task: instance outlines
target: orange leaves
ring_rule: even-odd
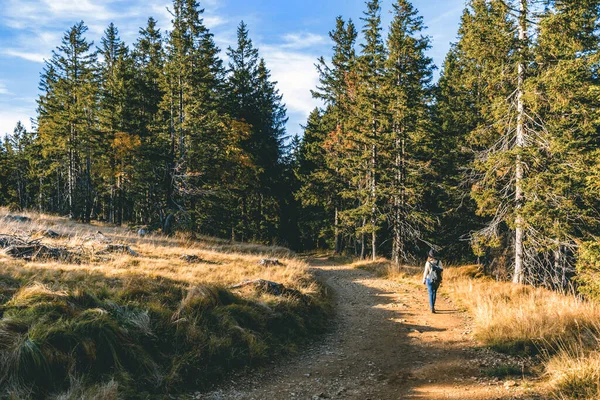
[[[142,145],[139,136],[130,134],[125,132],[117,132],[110,147],[115,151],[116,158],[119,159],[125,158],[128,154],[129,155]]]

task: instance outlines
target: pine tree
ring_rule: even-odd
[[[159,111],[159,105],[164,94],[160,85],[165,55],[163,49],[161,32],[156,26],[157,22],[153,18],[149,18],[145,28],[140,29],[139,36],[132,51],[134,69],[133,82],[133,87],[129,95],[133,104],[133,119],[131,129],[140,137],[140,143],[134,181],[136,195],[134,203],[134,214],[142,215],[142,223],[153,225],[158,225],[160,220],[160,211],[165,208],[166,191],[164,183],[168,172],[166,165],[169,149],[169,141],[161,140],[164,136],[159,135],[161,123]]]
[[[102,213],[107,220],[116,224],[122,224],[126,210],[127,187],[131,180],[133,160],[131,158],[140,142],[139,137],[132,132],[133,110],[133,99],[129,96],[133,91],[133,63],[127,48],[118,35],[118,29],[111,23],[106,30],[98,52],[101,57],[101,61],[99,69],[100,81],[99,120],[99,128],[102,133],[103,145],[104,182],[102,186],[108,190],[105,208]]]
[[[165,94],[160,105],[160,111],[165,117],[162,129],[163,136],[168,137],[170,148],[167,163],[167,175],[165,180],[166,204],[162,220],[163,229],[168,232],[173,216],[169,215],[177,211],[183,212],[191,230],[196,232],[198,197],[205,190],[212,190],[217,181],[218,167],[214,159],[221,152],[215,152],[223,138],[224,128],[220,119],[221,107],[221,85],[223,73],[222,62],[218,56],[219,50],[214,43],[213,36],[205,26],[201,17],[203,11],[196,0],[175,0],[173,6],[173,28],[167,41],[167,55],[161,87]]]
[[[335,124],[329,131],[343,136],[349,127],[350,114],[352,104],[351,89],[354,84],[355,65],[356,61],[355,44],[357,37],[357,32],[351,19],[347,23],[340,17],[336,17],[336,29],[331,31],[329,35],[334,44],[331,66],[328,65],[323,57],[319,58],[317,68],[319,75],[319,86],[312,93],[313,97],[323,100],[327,106],[325,119],[330,120]],[[345,208],[340,194],[349,179],[340,173],[340,160],[322,156],[326,136],[321,136],[318,142],[311,143],[305,148],[314,155],[308,155],[314,164],[314,171],[310,171],[311,176],[305,176],[304,200],[314,200],[320,198],[323,206],[329,213],[333,214],[333,218],[327,218],[326,221],[333,219],[334,251],[339,254],[342,249],[342,245],[340,221],[340,211]],[[321,196],[317,198],[308,190],[311,186],[311,180],[320,180]],[[331,156],[338,156],[342,154],[340,151],[330,153]]]
[[[82,22],[81,21],[64,34],[61,44],[46,63],[40,85],[43,92],[38,101],[38,131],[44,150],[44,155],[55,162],[51,166],[56,174],[57,182],[56,190],[57,202],[57,211],[66,211],[71,217],[89,221],[92,210],[92,158],[99,142],[98,135],[95,125],[97,97],[97,82],[95,69],[96,55],[90,51],[92,44],[87,42],[83,36],[88,29]],[[66,206],[63,201],[62,196],[66,196]],[[64,184],[66,190],[61,189]]]
[[[258,136],[259,122],[257,91],[259,54],[249,36],[247,25],[242,21],[238,27],[237,34],[237,48],[228,47],[227,54],[230,60],[227,71],[226,92],[227,111],[239,126],[238,132],[240,133],[242,146],[252,159],[252,163],[255,167],[248,174],[240,175],[244,180],[236,183],[238,196],[236,200],[239,204],[235,213],[237,218],[232,230],[232,238],[238,235],[243,240],[252,238],[252,232],[256,232],[261,221],[252,218],[251,202],[253,198],[258,197],[259,181],[258,182],[259,169],[256,158],[261,150]]]
[[[242,20],[238,28],[237,47],[227,49],[230,60],[227,83],[227,110],[245,134],[241,143],[244,151],[250,156],[254,168],[245,177],[249,179],[240,185],[239,213],[240,217],[236,229],[244,238],[249,236],[248,230],[254,232],[254,239],[267,242],[276,237],[281,221],[281,202],[288,202],[283,195],[288,189],[282,186],[280,171],[285,124],[287,120],[285,107],[282,102],[282,98],[271,79],[270,73],[249,36],[247,27]]]
[[[295,195],[302,204],[300,224],[302,247],[309,249],[325,247],[325,242],[329,239],[328,234],[332,226],[336,227],[335,221],[331,219],[332,204],[331,200],[337,193],[332,193],[331,184],[333,178],[337,183],[338,177],[328,167],[327,153],[324,146],[329,130],[323,114],[317,107],[309,115],[301,141],[296,152],[296,168],[295,173],[301,183]],[[334,233],[334,250],[337,237]]]
[[[382,139],[381,134],[386,128],[384,111],[386,107],[384,89],[384,79],[386,52],[382,36],[380,0],[369,0],[367,4],[367,8],[362,19],[365,24],[363,28],[364,42],[361,46],[361,53],[357,63],[357,76],[358,82],[353,112],[356,117],[352,125],[353,134],[356,138],[350,139],[359,145],[355,165],[364,165],[366,175],[365,180],[357,174],[354,179],[355,193],[347,192],[344,197],[354,197],[360,200],[360,205],[348,214],[354,219],[362,219],[362,226],[359,233],[371,233],[371,256],[374,261],[377,256],[377,233],[380,227],[380,216],[379,212],[381,189],[378,185],[380,170],[378,150]]]
[[[600,140],[598,133],[599,128],[598,99],[596,94],[600,87],[597,68],[600,57],[598,46],[600,39],[597,29],[600,16],[600,2],[593,0],[575,2],[555,1],[549,3],[539,19],[532,76],[525,88],[524,102],[530,114],[536,116],[536,128],[530,140],[532,144],[527,161],[527,178],[523,184],[525,193],[529,195],[522,212],[528,226],[526,247],[529,264],[527,270],[530,280],[556,288],[566,289],[574,272],[573,266],[578,255],[580,243],[586,243],[581,251],[589,258],[592,247],[600,227],[594,211],[598,206],[597,163]],[[584,256],[579,268],[585,277],[586,260]]]
[[[422,18],[407,0],[399,0],[393,5],[394,15],[388,39],[388,58],[386,64],[386,93],[388,97],[387,108],[390,130],[385,133],[380,152],[384,168],[381,176],[384,196],[388,201],[389,207],[387,213],[393,239],[392,258],[396,265],[410,258],[410,249],[408,245],[422,238],[433,220],[424,206],[424,199],[428,189],[428,183],[431,179],[431,161],[434,157],[432,150],[433,127],[430,109],[431,99],[432,60],[424,54],[430,46],[428,37],[422,35],[423,27]]]
[[[478,256],[491,255],[490,248],[498,253],[514,243],[514,200],[507,193],[514,193],[514,152],[510,149],[515,142],[510,139],[514,133],[513,119],[516,113],[512,103],[517,84],[517,61],[515,57],[517,47],[516,26],[510,15],[510,10],[503,1],[472,0],[463,14],[459,34],[459,40],[452,49],[446,60],[440,81],[436,107],[437,117],[440,121],[444,140],[440,145],[453,152],[444,157],[444,163],[453,165],[453,177],[444,182],[454,197],[448,200],[457,207],[462,203],[459,177],[462,162],[467,167],[463,185],[470,185],[471,195],[476,204],[476,212],[482,219],[483,227],[473,234],[473,247]],[[462,215],[455,211],[453,215]]]
[[[9,164],[8,164],[10,172],[8,178],[11,183],[7,188],[7,192],[10,198],[8,201],[16,206],[20,209],[25,209],[32,208],[34,204],[37,200],[35,195],[38,191],[35,170],[37,150],[35,133],[27,131],[21,122],[18,121],[11,136],[6,136],[5,143],[5,149]]]

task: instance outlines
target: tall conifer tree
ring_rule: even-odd
[[[58,175],[57,190],[65,194],[66,206],[61,197],[58,193],[58,211],[65,211],[73,218],[80,218],[88,222],[91,216],[92,192],[92,159],[98,148],[98,134],[95,124],[98,87],[95,68],[96,54],[90,51],[92,43],[87,42],[83,35],[88,30],[82,21],[75,25],[63,36],[62,43],[53,53],[51,59],[46,62],[40,85],[43,92],[38,101],[38,130],[46,157],[52,158],[55,162],[52,166]],[[64,182],[66,190],[60,190]]]
[[[388,123],[389,128],[385,133],[381,153],[384,170],[382,174],[382,183],[384,187],[384,196],[388,201],[387,215],[390,223],[393,241],[392,250],[392,259],[398,266],[402,261],[407,261],[414,252],[417,240],[424,237],[427,229],[431,224],[431,217],[424,208],[424,201],[430,179],[431,161],[434,157],[432,143],[434,132],[430,110],[431,98],[432,60],[424,54],[429,48],[429,38],[421,34],[424,29],[422,18],[407,0],[399,0],[393,5],[394,13],[387,44],[389,54],[386,64],[386,84]],[[408,247],[412,242],[413,248]]]

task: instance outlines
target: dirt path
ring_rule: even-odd
[[[236,379],[225,388],[208,394],[198,395],[196,399],[361,399],[498,399],[531,398],[521,385],[507,388],[502,380],[481,378],[481,370],[489,364],[490,353],[475,348],[475,344],[469,338],[469,324],[464,315],[453,308],[442,296],[438,296],[438,314],[431,314],[426,303],[426,288],[408,281],[399,283],[380,278],[369,272],[344,266],[327,265],[324,261],[315,260],[312,264],[319,279],[332,290],[337,313],[334,327],[324,340],[283,365],[277,363],[258,372]]]

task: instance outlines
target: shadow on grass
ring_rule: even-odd
[[[94,390],[110,381],[118,383],[118,398],[164,398],[165,394],[207,388],[234,369],[261,364],[274,357],[288,353],[316,333],[324,331],[328,320],[327,302],[321,297],[305,302],[293,297],[278,297],[253,293],[243,297],[224,288],[213,286],[197,286],[190,288],[188,282],[144,276],[110,277],[95,271],[69,271],[24,266],[3,268],[0,277],[0,398],[37,399],[60,393],[71,393],[71,398],[88,398]],[[80,391],[73,391],[74,382],[85,388]]]

